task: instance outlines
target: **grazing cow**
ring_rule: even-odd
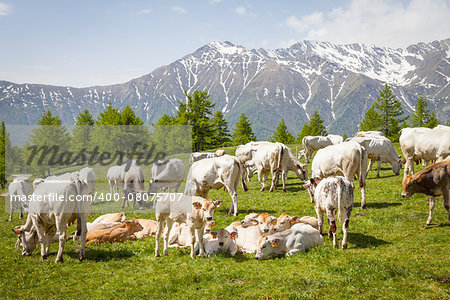
[[[259,142],[250,142],[244,145],[240,145],[236,148],[235,155],[239,160],[245,167],[244,172],[244,178],[248,181],[249,181],[253,174],[257,172],[255,168],[248,169],[247,165],[246,167],[246,162],[252,160],[254,154],[260,145],[267,145],[272,143],[265,141],[261,141]]]
[[[156,221],[149,219],[137,219],[137,220],[143,228],[142,230],[134,233],[135,237],[138,239],[140,239],[151,236],[155,236],[156,234],[157,229],[157,225]]]
[[[141,167],[135,164],[132,164],[129,169],[125,172],[123,176],[123,180],[124,184],[122,193],[124,198],[123,197],[122,210],[126,204],[130,199],[130,195],[132,195],[133,201],[132,206],[133,210],[135,205],[138,192],[139,193],[145,193],[144,184],[145,179],[144,178],[144,174]],[[142,200],[138,202],[140,206],[140,209],[144,209]]]
[[[336,249],[338,246],[336,230],[335,212],[338,211],[338,219],[340,219],[341,211],[344,213],[342,249],[347,249],[347,236],[349,224],[349,220],[353,206],[354,197],[353,194],[353,183],[341,176],[336,177],[329,177],[324,179],[316,178],[311,178],[309,183],[305,184],[305,187],[308,191],[312,199],[314,199],[316,213],[318,218],[318,224],[320,233],[323,234],[323,213],[326,213],[329,225],[329,231],[328,235],[333,238],[333,245]]]
[[[19,219],[23,219],[23,211],[28,205],[28,200],[27,198],[31,191],[32,186],[27,176],[14,177],[13,182],[9,183],[8,192],[10,199],[10,216],[8,221],[12,221],[13,214],[15,208],[18,208],[20,211]]]
[[[166,228],[164,232],[164,255],[168,255],[169,236],[174,222],[186,223],[190,232],[191,258],[195,258],[195,242],[198,241],[199,252],[199,256],[203,256],[204,254],[203,236],[207,221],[212,221],[213,219],[214,210],[219,207],[222,202],[221,200],[214,201],[196,196],[191,196],[192,202],[191,212],[178,211],[173,207],[177,204],[169,200],[156,202],[156,218],[157,226],[156,237],[155,256],[160,257],[159,244],[159,240],[161,236],[164,223],[166,223]]]
[[[421,171],[411,176],[406,176],[403,181],[402,186],[402,197],[406,198],[416,193],[421,193],[429,196],[429,216],[425,225],[430,225],[432,221],[433,211],[435,204],[435,197],[442,195],[444,200],[444,206],[447,211],[449,223],[450,221],[450,208],[449,201],[450,179],[450,157],[443,161],[432,164]]]
[[[153,164],[152,169],[152,179],[150,179],[148,193],[156,193],[160,189],[166,189],[174,188],[176,194],[178,191],[178,189],[182,182],[185,178],[186,174],[186,170],[183,162],[179,159],[170,159],[164,164],[164,168],[162,168],[161,163],[158,169],[159,173],[154,174],[154,168],[156,164]]]
[[[355,137],[346,140],[351,140],[356,142],[363,146],[367,152],[370,162],[368,167],[366,177],[371,169],[374,161],[377,161],[377,178],[381,177],[379,175],[382,163],[390,163],[393,171],[395,175],[399,175],[401,167],[402,160],[395,151],[391,141],[388,139],[384,139],[368,137]]]
[[[337,145],[333,145],[318,151],[312,163],[312,177],[326,178],[332,176],[343,176],[353,184],[353,179],[355,175],[357,175],[362,196],[361,204],[361,208],[365,208],[366,203],[365,198],[366,175],[367,171],[368,158],[366,150],[359,144],[353,141],[348,141]]]
[[[93,196],[95,192],[96,182],[96,176],[94,170],[91,168],[86,167],[86,168],[81,169],[79,172],[79,176],[78,176],[80,180],[81,181],[87,184],[88,188],[88,194],[92,196]]]
[[[330,135],[326,136],[307,136],[303,137],[302,141],[303,151],[300,155],[299,158],[303,155],[304,155],[307,162],[308,163],[309,163],[313,152],[320,149],[324,148],[330,145],[334,145],[339,144],[343,142],[343,138],[341,136],[335,135]]]
[[[204,237],[205,247],[205,253],[209,256],[215,253],[229,253],[232,257],[237,253],[238,249],[235,239],[237,238],[238,234],[236,230],[229,232],[227,229],[223,228],[216,232],[212,232]]]
[[[110,188],[110,192],[111,194],[118,193],[119,191],[119,184],[123,183],[122,182],[121,173],[121,166],[113,166],[109,168],[107,172],[107,179],[109,183]]]
[[[129,240],[135,240],[136,236],[133,234],[142,230],[143,228],[137,220],[133,218],[124,222],[113,227],[105,229],[96,229],[92,230],[87,233],[86,242],[87,245],[93,243],[116,242],[123,242]]]
[[[36,178],[33,180],[32,187],[33,185],[33,190],[35,190],[37,186],[41,183],[45,181],[43,178]]]
[[[290,229],[267,236],[262,236],[258,242],[257,252],[255,256],[256,260],[262,260],[272,256],[281,256],[286,254],[288,256],[296,254],[302,251],[306,251],[310,248],[323,244],[323,239],[318,230],[309,225],[301,223],[293,225]]]
[[[244,220],[240,222],[239,221],[231,223],[226,229],[230,232],[236,230],[238,234],[236,239],[236,243],[240,251],[246,253],[252,253],[256,251],[258,241],[262,235],[267,234],[273,234],[273,227],[276,222],[276,218],[271,216],[267,213],[255,214],[257,213],[253,213],[246,216]]]
[[[425,128],[405,128],[401,130],[401,135],[399,140],[401,149],[406,161],[404,172],[404,176],[414,174],[414,161],[417,161],[421,159],[427,161],[434,161],[438,162],[443,160],[450,155],[450,130],[441,127],[437,127],[433,129]]]
[[[228,214],[231,215],[234,211],[234,216],[237,216],[238,212],[237,199],[237,188],[241,177],[242,187],[244,191],[248,190],[247,186],[243,177],[243,172],[244,168],[236,157],[228,155],[223,155],[225,156],[205,159],[193,163],[190,169],[184,194],[200,196],[206,198],[210,189],[220,189],[221,187],[225,187],[231,197],[231,206]]]
[[[25,225],[14,230],[16,234],[20,235],[23,247],[22,255],[31,255],[38,242],[41,244],[41,260],[45,259],[49,254],[49,247],[56,233],[58,234],[59,240],[59,247],[57,256],[55,262],[63,262],[62,254],[67,237],[66,232],[66,225],[72,222],[76,219],[78,228],[77,233],[81,242],[80,256],[80,260],[84,259],[85,253],[85,246],[87,229],[86,222],[88,216],[89,202],[84,199],[75,201],[78,195],[87,195],[88,192],[86,183],[80,181],[77,173],[70,173],[60,176],[55,176],[38,185],[33,194],[33,199],[29,205],[29,219]],[[63,197],[63,201],[53,201],[50,195],[58,195]]]
[[[215,155],[219,157],[224,155],[225,153],[226,155],[226,151],[222,149],[219,149],[215,151]]]
[[[194,152],[193,154],[192,152],[189,158],[189,165],[192,165],[194,162],[199,161],[203,159],[210,158],[218,157],[219,156],[215,153],[209,152]]]
[[[291,228],[294,225],[298,223],[302,223],[310,225],[316,229],[318,229],[318,222],[317,218],[306,216],[300,218],[297,216],[292,217],[284,213],[277,218],[277,221],[273,228],[273,232],[281,232]]]

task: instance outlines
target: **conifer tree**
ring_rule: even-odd
[[[324,125],[324,121],[322,120],[318,111],[316,109],[311,119],[310,120],[308,127],[309,127],[309,135],[316,136],[325,136],[328,134]]]
[[[279,142],[285,144],[293,144],[294,142],[294,137],[288,130],[286,125],[285,124],[284,117],[277,127],[272,136],[269,140],[272,142]]]
[[[305,122],[299,134],[298,134],[296,142],[298,143],[302,143],[302,139],[306,136],[310,135],[310,130],[308,122]]]
[[[399,136],[399,131],[406,118],[402,117],[403,111],[401,103],[392,92],[391,88],[385,83],[385,88],[381,92],[375,103],[375,108],[380,117],[381,121],[380,126],[380,131],[384,133],[386,137],[387,137],[393,140],[397,140]]]
[[[359,129],[362,131],[379,131],[381,127],[381,123],[382,121],[380,116],[375,109],[374,103],[366,113],[361,123],[360,124]]]
[[[77,116],[76,122],[72,130],[72,134],[71,143],[72,151],[77,152],[81,151],[82,149],[89,150],[92,134],[95,122],[93,118],[88,109],[86,109]]]
[[[251,127],[251,123],[248,119],[244,112],[236,124],[232,134],[233,142],[234,146],[235,145],[245,144],[251,141],[255,141],[256,139]]]
[[[439,123],[439,122],[434,112],[429,113],[427,101],[425,99],[423,95],[419,96],[419,97],[415,106],[415,111],[412,113],[411,117],[411,126],[414,127],[425,127],[432,128],[436,127]]]
[[[213,130],[213,134],[210,147],[213,148],[225,145],[231,142],[231,136],[228,127],[228,122],[225,120],[224,115],[219,109],[214,115],[211,120],[211,126]]]
[[[5,158],[6,152],[6,130],[4,121],[1,122],[0,133],[0,189],[4,189],[5,188],[6,180],[6,162]]]

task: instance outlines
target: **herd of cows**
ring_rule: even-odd
[[[85,256],[85,244],[122,241],[155,236],[155,255],[160,256],[160,238],[164,231],[163,255],[168,255],[168,247],[190,247],[191,258],[225,251],[233,256],[237,253],[256,253],[255,259],[261,260],[270,256],[291,255],[323,244],[323,213],[327,216],[329,227],[329,237],[333,238],[333,246],[338,247],[336,220],[342,220],[343,231],[342,248],[347,248],[347,236],[354,198],[353,192],[354,188],[353,179],[357,179],[362,195],[361,208],[365,207],[366,177],[373,163],[377,161],[377,174],[378,178],[381,163],[391,163],[393,173],[397,176],[405,163],[402,196],[407,198],[417,192],[429,195],[430,207],[427,225],[431,224],[435,198],[442,194],[450,222],[449,194],[450,184],[450,127],[440,125],[433,129],[423,128],[406,128],[401,131],[400,144],[404,160],[396,152],[390,140],[378,132],[358,132],[356,136],[343,141],[342,137],[334,135],[304,137],[302,143],[303,148],[296,157],[290,148],[281,143],[253,142],[238,146],[233,157],[220,150],[215,153],[192,153],[189,160],[190,167],[187,173],[183,161],[176,159],[155,163],[152,167],[148,191],[144,186],[144,172],[132,159],[120,166],[111,166],[106,175],[112,193],[118,193],[121,186],[123,196],[122,208],[128,203],[129,195],[133,196],[133,208],[138,194],[151,193],[173,189],[177,192],[182,182],[186,180],[184,193],[192,202],[187,211],[176,210],[172,201],[155,202],[156,219],[127,219],[123,213],[107,214],[87,223],[89,202],[53,201],[32,201],[28,203],[11,201],[11,220],[15,205],[21,210],[28,210],[26,224],[12,229],[18,236],[16,246],[22,246],[22,255],[31,255],[37,244],[41,244],[41,260],[48,256],[51,242],[59,242],[56,262],[62,261],[63,248],[67,238],[66,227],[77,220],[77,229],[71,238],[81,242],[80,261]],[[248,190],[247,183],[255,173],[262,186],[261,192],[268,188],[271,193],[276,187],[281,176],[283,192],[287,192],[285,182],[288,171],[293,171],[302,181],[314,204],[317,218],[308,216],[300,218],[283,214],[277,218],[266,213],[252,213],[222,229],[214,231],[213,211],[221,205],[222,200],[213,201],[206,198],[210,190],[224,188],[232,198],[228,215],[238,216],[237,190],[240,182],[244,191]],[[95,191],[96,176],[93,169],[85,168],[77,172],[35,179],[31,185],[28,177],[16,176],[9,186],[9,195],[29,195],[33,189],[32,196],[42,196],[57,193],[65,196],[92,195]],[[414,174],[414,162],[434,162],[419,173]],[[311,177],[308,176],[308,167],[299,160],[302,155],[309,162],[314,151],[318,151],[311,162]],[[270,186],[266,185],[269,173],[272,177]],[[142,201],[137,201],[142,208]]]

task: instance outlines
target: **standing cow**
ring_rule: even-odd
[[[341,136],[337,135],[329,135],[327,136],[307,136],[303,137],[302,142],[303,149],[300,153],[299,157],[300,159],[303,154],[308,164],[309,163],[313,152],[320,149],[327,147],[327,146],[339,144],[343,142],[343,138]]]
[[[154,193],[161,189],[167,189],[174,188],[176,194],[180,186],[186,175],[186,169],[182,160],[178,159],[170,159],[165,162],[154,163],[152,167],[152,177],[150,180],[148,193]]]
[[[13,216],[14,210],[17,207],[20,211],[19,219],[23,219],[23,211],[27,206],[27,198],[31,191],[31,184],[27,176],[18,176],[13,179],[13,182],[9,183],[8,192],[10,199],[10,216],[8,221],[11,221]]]

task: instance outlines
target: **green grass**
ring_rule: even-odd
[[[51,245],[53,254],[44,262],[39,261],[39,249],[30,257],[22,257],[19,249],[14,248],[16,237],[10,228],[25,222],[17,220],[17,214],[12,223],[5,220],[9,217],[5,213],[0,223],[0,298],[121,298],[140,297],[187,298],[271,298],[379,298],[450,299],[450,225],[440,197],[436,203],[433,226],[425,227],[428,211],[428,203],[424,195],[415,195],[407,200],[400,197],[402,176],[394,176],[389,165],[383,165],[380,179],[375,178],[376,172],[372,170],[367,181],[367,210],[359,209],[361,194],[355,188],[355,207],[351,215],[347,250],[333,249],[331,240],[324,236],[324,245],[292,257],[256,261],[253,254],[231,256],[218,255],[207,258],[190,259],[188,249],[169,249],[169,257],[154,258],[154,238],[115,244],[92,245],[87,248],[85,261],[77,262],[79,244],[71,241],[66,244],[63,264],[54,264],[57,244]],[[216,229],[223,227],[251,212],[268,212],[273,215],[284,213],[302,216],[307,215],[316,216],[306,191],[300,189],[302,183],[290,173],[287,184],[288,191],[285,195],[279,189],[272,193],[260,191],[255,177],[250,184],[248,192],[238,191],[239,217],[226,217],[231,198],[222,190],[210,191],[209,198],[225,200],[215,215]],[[128,217],[154,218],[153,214],[129,213]],[[4,209],[5,201],[0,200],[0,209]],[[91,214],[88,219],[92,220],[100,214]]]

